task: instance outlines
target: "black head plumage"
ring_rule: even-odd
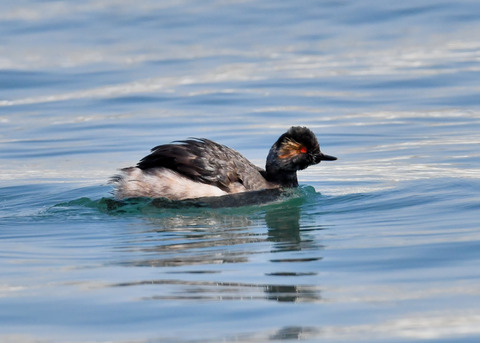
[[[296,175],[296,171],[304,169],[311,165],[317,164],[324,160],[332,161],[337,159],[336,157],[323,154],[320,149],[317,139],[314,133],[306,127],[292,126],[288,131],[281,135],[271,148],[267,157],[266,170],[268,178],[274,181],[291,186],[295,186],[298,184]]]

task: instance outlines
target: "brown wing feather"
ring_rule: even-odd
[[[261,189],[266,187],[266,182],[261,174],[262,170],[251,163],[239,153],[232,149],[207,139],[191,139],[170,144],[162,145],[153,148],[151,154],[143,158],[136,166],[143,170],[162,167],[170,169],[179,173],[195,181],[204,183],[214,185],[226,191],[231,191],[235,184],[241,184],[248,190]]]

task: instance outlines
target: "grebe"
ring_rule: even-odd
[[[305,127],[294,126],[280,136],[271,148],[267,157],[265,170],[254,165],[238,152],[228,147],[204,138],[199,139],[195,138],[154,147],[149,155],[140,160],[136,167],[121,168],[120,174],[113,176],[110,181],[114,184],[114,197],[119,200],[135,197],[166,198],[172,200],[180,200],[207,197],[276,188],[298,187],[297,172],[322,161],[332,161],[338,158],[322,153],[317,140],[313,132]]]

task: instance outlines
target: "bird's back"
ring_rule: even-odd
[[[116,195],[120,198],[127,197],[132,193],[138,193],[143,188],[144,196],[163,197],[178,199],[202,196],[228,194],[268,188],[273,187],[264,177],[264,171],[254,165],[238,152],[230,148],[207,139],[190,139],[169,144],[161,145],[153,148],[151,153],[142,159],[135,168],[125,168],[122,172],[114,181],[117,185]]]
[[[219,144],[207,139],[191,139],[175,143],[158,146],[152,149],[152,153],[141,160],[136,166],[143,170],[162,167],[167,168],[180,174],[194,181],[203,183],[215,186],[227,192],[233,191],[235,187],[242,185],[247,190],[253,190],[265,188],[266,181],[261,174],[264,171],[254,165],[242,155],[236,151],[226,146]]]

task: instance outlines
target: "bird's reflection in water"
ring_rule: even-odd
[[[150,295],[145,295],[144,299],[206,299],[210,300],[263,299],[285,302],[313,302],[321,300],[319,287],[300,284],[298,280],[316,273],[294,271],[290,270],[292,263],[304,263],[321,260],[317,253],[321,245],[307,233],[303,234],[301,228],[301,209],[304,199],[300,198],[292,199],[287,198],[267,205],[250,206],[241,208],[211,209],[203,202],[197,206],[164,209],[159,215],[148,217],[148,231],[143,224],[141,230],[134,235],[135,239],[124,243],[123,250],[132,252],[131,258],[123,261],[122,265],[132,267],[140,267],[144,266],[164,268],[162,278],[156,280],[124,282],[113,286],[129,286],[156,285],[160,286]],[[249,268],[250,258],[259,254],[274,254],[278,252],[289,254],[278,258],[272,255],[266,267],[272,263],[278,263],[277,270],[284,262],[285,272],[268,272],[264,270],[258,278],[258,282],[248,282],[228,281],[227,275],[238,268],[218,267],[227,264],[243,264],[239,273],[245,273],[245,268]],[[313,251],[310,257],[308,253],[300,258],[288,253],[300,250]],[[278,193],[260,194],[264,199],[272,196],[277,199],[286,195]],[[241,203],[242,199],[235,197],[231,199],[223,199],[224,203]],[[259,273],[258,264],[250,272]],[[215,199],[215,206],[220,204],[219,199]],[[154,206],[159,206],[162,202],[158,200]],[[171,285],[176,285],[173,293]],[[281,278],[283,283],[275,282]]]
[[[318,334],[318,330],[314,328],[308,327],[293,326],[290,326],[282,328],[269,337],[271,341],[288,340],[299,340],[306,339],[310,337],[314,337]]]
[[[265,221],[268,228],[268,240],[275,243],[274,246],[274,250],[285,251],[300,250],[301,237],[300,232],[300,213],[301,211],[299,206],[294,206],[285,208],[273,209],[265,213]]]

